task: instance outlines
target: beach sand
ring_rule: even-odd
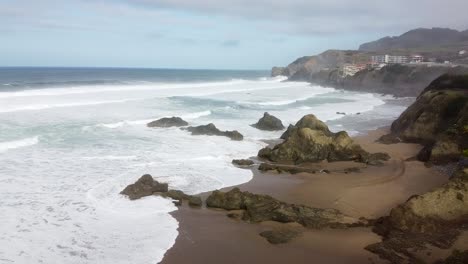
[[[369,152],[388,152],[392,158],[384,166],[378,167],[351,162],[341,162],[312,164],[308,165],[318,170],[323,169],[331,170],[331,173],[302,173],[293,175],[286,173],[263,173],[254,168],[254,177],[250,182],[237,186],[243,191],[270,195],[282,201],[322,208],[335,208],[351,216],[372,219],[387,215],[392,208],[408,199],[412,195],[424,193],[448,181],[448,177],[435,169],[426,167],[419,161],[406,161],[406,159],[414,157],[421,147],[415,144],[400,144],[386,145],[374,142],[377,138],[387,132],[387,129],[379,129],[354,139]],[[166,254],[162,262],[166,264],[183,263],[389,263],[364,250],[364,246],[381,241],[380,237],[367,228],[333,229],[313,230],[301,228],[305,231],[298,237],[286,244],[273,245],[257,234],[285,224],[266,222],[259,224],[252,224],[228,218],[226,211],[203,208],[197,210],[183,205],[173,215],[179,222],[179,235],[174,246]],[[360,167],[362,171],[345,174],[343,170],[350,167]],[[228,191],[231,187],[222,190]],[[206,198],[207,194],[201,194]]]

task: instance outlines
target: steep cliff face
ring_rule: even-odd
[[[290,77],[293,77],[293,79],[302,79],[303,73],[307,75],[313,74],[318,72],[331,70],[336,69],[346,63],[366,63],[369,59],[369,57],[357,51],[333,50],[328,50],[318,55],[312,56],[305,56],[298,59],[293,62],[286,67],[274,67],[272,70],[272,76],[282,75]]]
[[[468,74],[464,75],[452,75],[446,74],[432,82],[417,99],[398,119],[393,122],[390,135],[385,136],[385,139],[393,138],[407,142],[414,142],[424,144],[424,149],[419,153],[418,158],[423,161],[428,161],[438,164],[453,161],[457,161],[465,150],[468,149]]]

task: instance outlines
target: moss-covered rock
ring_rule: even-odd
[[[366,157],[371,157],[371,155],[354,142],[345,131],[333,133],[329,130],[326,124],[319,120],[313,115],[306,115],[294,126],[290,126],[286,132],[281,137],[286,140],[272,148],[264,148],[259,151],[258,156],[274,162],[291,162],[298,164],[305,162],[316,162],[324,160],[333,161],[349,161],[353,160],[357,161],[366,162]]]
[[[391,129],[391,134],[381,138],[382,141],[389,141],[389,139],[400,139],[406,142],[419,143],[426,146],[418,156],[419,160],[440,164],[458,160],[461,155],[463,150],[468,148],[468,135],[465,131],[465,128],[468,124],[468,75],[444,75],[433,82],[429,85],[411,106],[405,111],[401,115],[397,120],[393,122]]]

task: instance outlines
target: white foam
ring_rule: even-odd
[[[0,108],[0,113],[5,113],[21,111],[28,111],[41,110],[53,108],[75,107],[78,106],[88,106],[106,104],[119,103],[131,101],[133,99],[130,99],[126,100],[117,100],[99,101],[79,102],[73,103],[69,103],[47,104],[35,104],[17,107],[5,108]]]
[[[33,137],[32,137],[19,140],[3,142],[0,142],[0,153],[8,151],[8,150],[20,148],[31,146],[37,144],[39,141],[39,137],[37,136]]]

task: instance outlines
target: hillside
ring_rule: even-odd
[[[359,48],[359,51],[374,52],[408,49],[423,49],[428,47],[449,46],[457,46],[462,47],[468,43],[468,31],[461,31],[445,28],[434,28],[430,29],[424,28],[419,28],[407,32],[399,36],[389,37],[385,37],[378,40],[362,44]]]

